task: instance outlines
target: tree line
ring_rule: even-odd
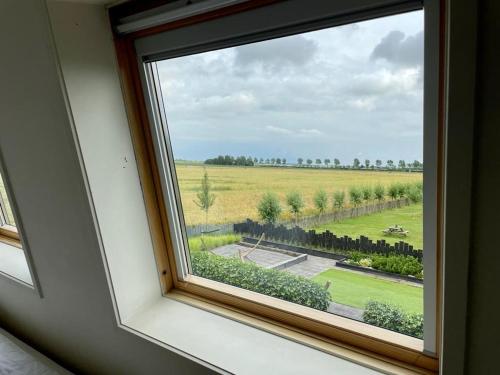
[[[417,160],[408,163],[404,160],[400,160],[396,163],[390,159],[384,162],[380,159],[376,159],[373,163],[370,159],[366,159],[362,162],[359,158],[354,158],[352,164],[342,164],[339,158],[334,158],[333,161],[327,157],[323,159],[319,158],[313,159],[309,158],[305,159],[299,156],[295,165],[299,167],[330,167],[341,169],[379,169],[383,168],[388,169],[423,169],[423,163]],[[236,157],[229,155],[219,155],[218,157],[206,159],[204,163],[208,165],[225,165],[244,166],[267,165],[278,166],[287,165],[287,159],[278,157],[276,158],[260,158],[248,156],[240,156]]]

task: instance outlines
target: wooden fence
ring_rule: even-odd
[[[400,208],[411,204],[410,200],[406,198],[399,199],[374,203],[358,207],[346,208],[332,212],[311,216],[301,217],[297,220],[278,221],[279,224],[289,227],[299,226],[305,228],[312,227],[327,223],[340,221],[348,219],[372,214],[384,211],[389,209]]]
[[[348,250],[360,251],[366,253],[378,253],[385,254],[394,253],[400,255],[407,255],[422,260],[422,250],[414,249],[413,246],[401,241],[392,245],[383,240],[373,241],[364,236],[354,239],[347,236],[338,237],[329,231],[318,233],[314,230],[307,231],[297,226],[292,228],[288,228],[283,225],[260,224],[249,219],[245,222],[234,225],[234,231],[238,233],[246,234],[254,237],[258,237],[265,233],[265,238],[283,242],[314,246],[327,249]]]

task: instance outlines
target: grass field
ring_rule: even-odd
[[[298,168],[242,167],[192,165],[183,162],[175,165],[180,187],[183,208],[187,225],[203,224],[205,219],[204,214],[194,202],[205,167],[209,176],[216,198],[214,206],[210,209],[208,218],[210,223],[225,223],[236,222],[247,218],[258,219],[256,207],[262,195],[267,191],[275,192],[281,199],[284,219],[293,217],[285,208],[285,197],[288,192],[295,190],[303,194],[306,205],[303,214],[316,214],[312,200],[316,190],[323,189],[328,193],[331,207],[331,197],[334,191],[343,190],[347,192],[348,188],[352,186],[374,185],[378,183],[387,186],[395,182],[416,182],[422,180],[422,173],[376,171],[361,171],[326,169]]]
[[[326,230],[339,235],[347,235],[351,237],[358,237],[362,234],[373,240],[384,239],[390,243],[396,242],[401,240],[410,244],[419,249],[423,249],[423,217],[422,204],[415,204],[406,207],[388,210],[379,213],[348,219],[341,222],[334,222],[313,228],[318,232],[322,232]],[[396,224],[401,226],[409,232],[408,236],[403,238],[384,235],[382,231],[387,228]]]
[[[423,288],[402,283],[394,282],[352,272],[334,269],[330,269],[314,277],[313,280],[324,286],[327,281],[331,281],[330,291],[333,301],[339,303],[363,309],[369,300],[384,302],[399,306],[404,310],[410,313],[423,313]]]

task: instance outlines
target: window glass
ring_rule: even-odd
[[[15,226],[15,222],[10,203],[8,199],[6,191],[4,182],[2,177],[0,173],[0,226],[3,226],[7,225],[11,226]]]
[[[179,214],[186,226],[186,244],[193,274],[417,337],[422,338],[423,320],[423,147],[423,10],[166,60],[157,62],[180,198]]]

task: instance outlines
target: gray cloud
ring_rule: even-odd
[[[395,64],[401,65],[412,66],[422,65],[423,59],[423,40],[424,36],[423,31],[417,33],[406,37],[404,33],[400,31],[394,30],[387,34],[374,49],[371,55],[371,60],[384,59]]]
[[[314,41],[300,35],[287,38],[280,38],[264,42],[241,46],[235,49],[235,58],[234,62],[237,68],[246,68],[250,65],[261,65],[263,68],[275,71],[288,66],[301,66],[306,64],[312,60],[317,50],[317,46]]]

